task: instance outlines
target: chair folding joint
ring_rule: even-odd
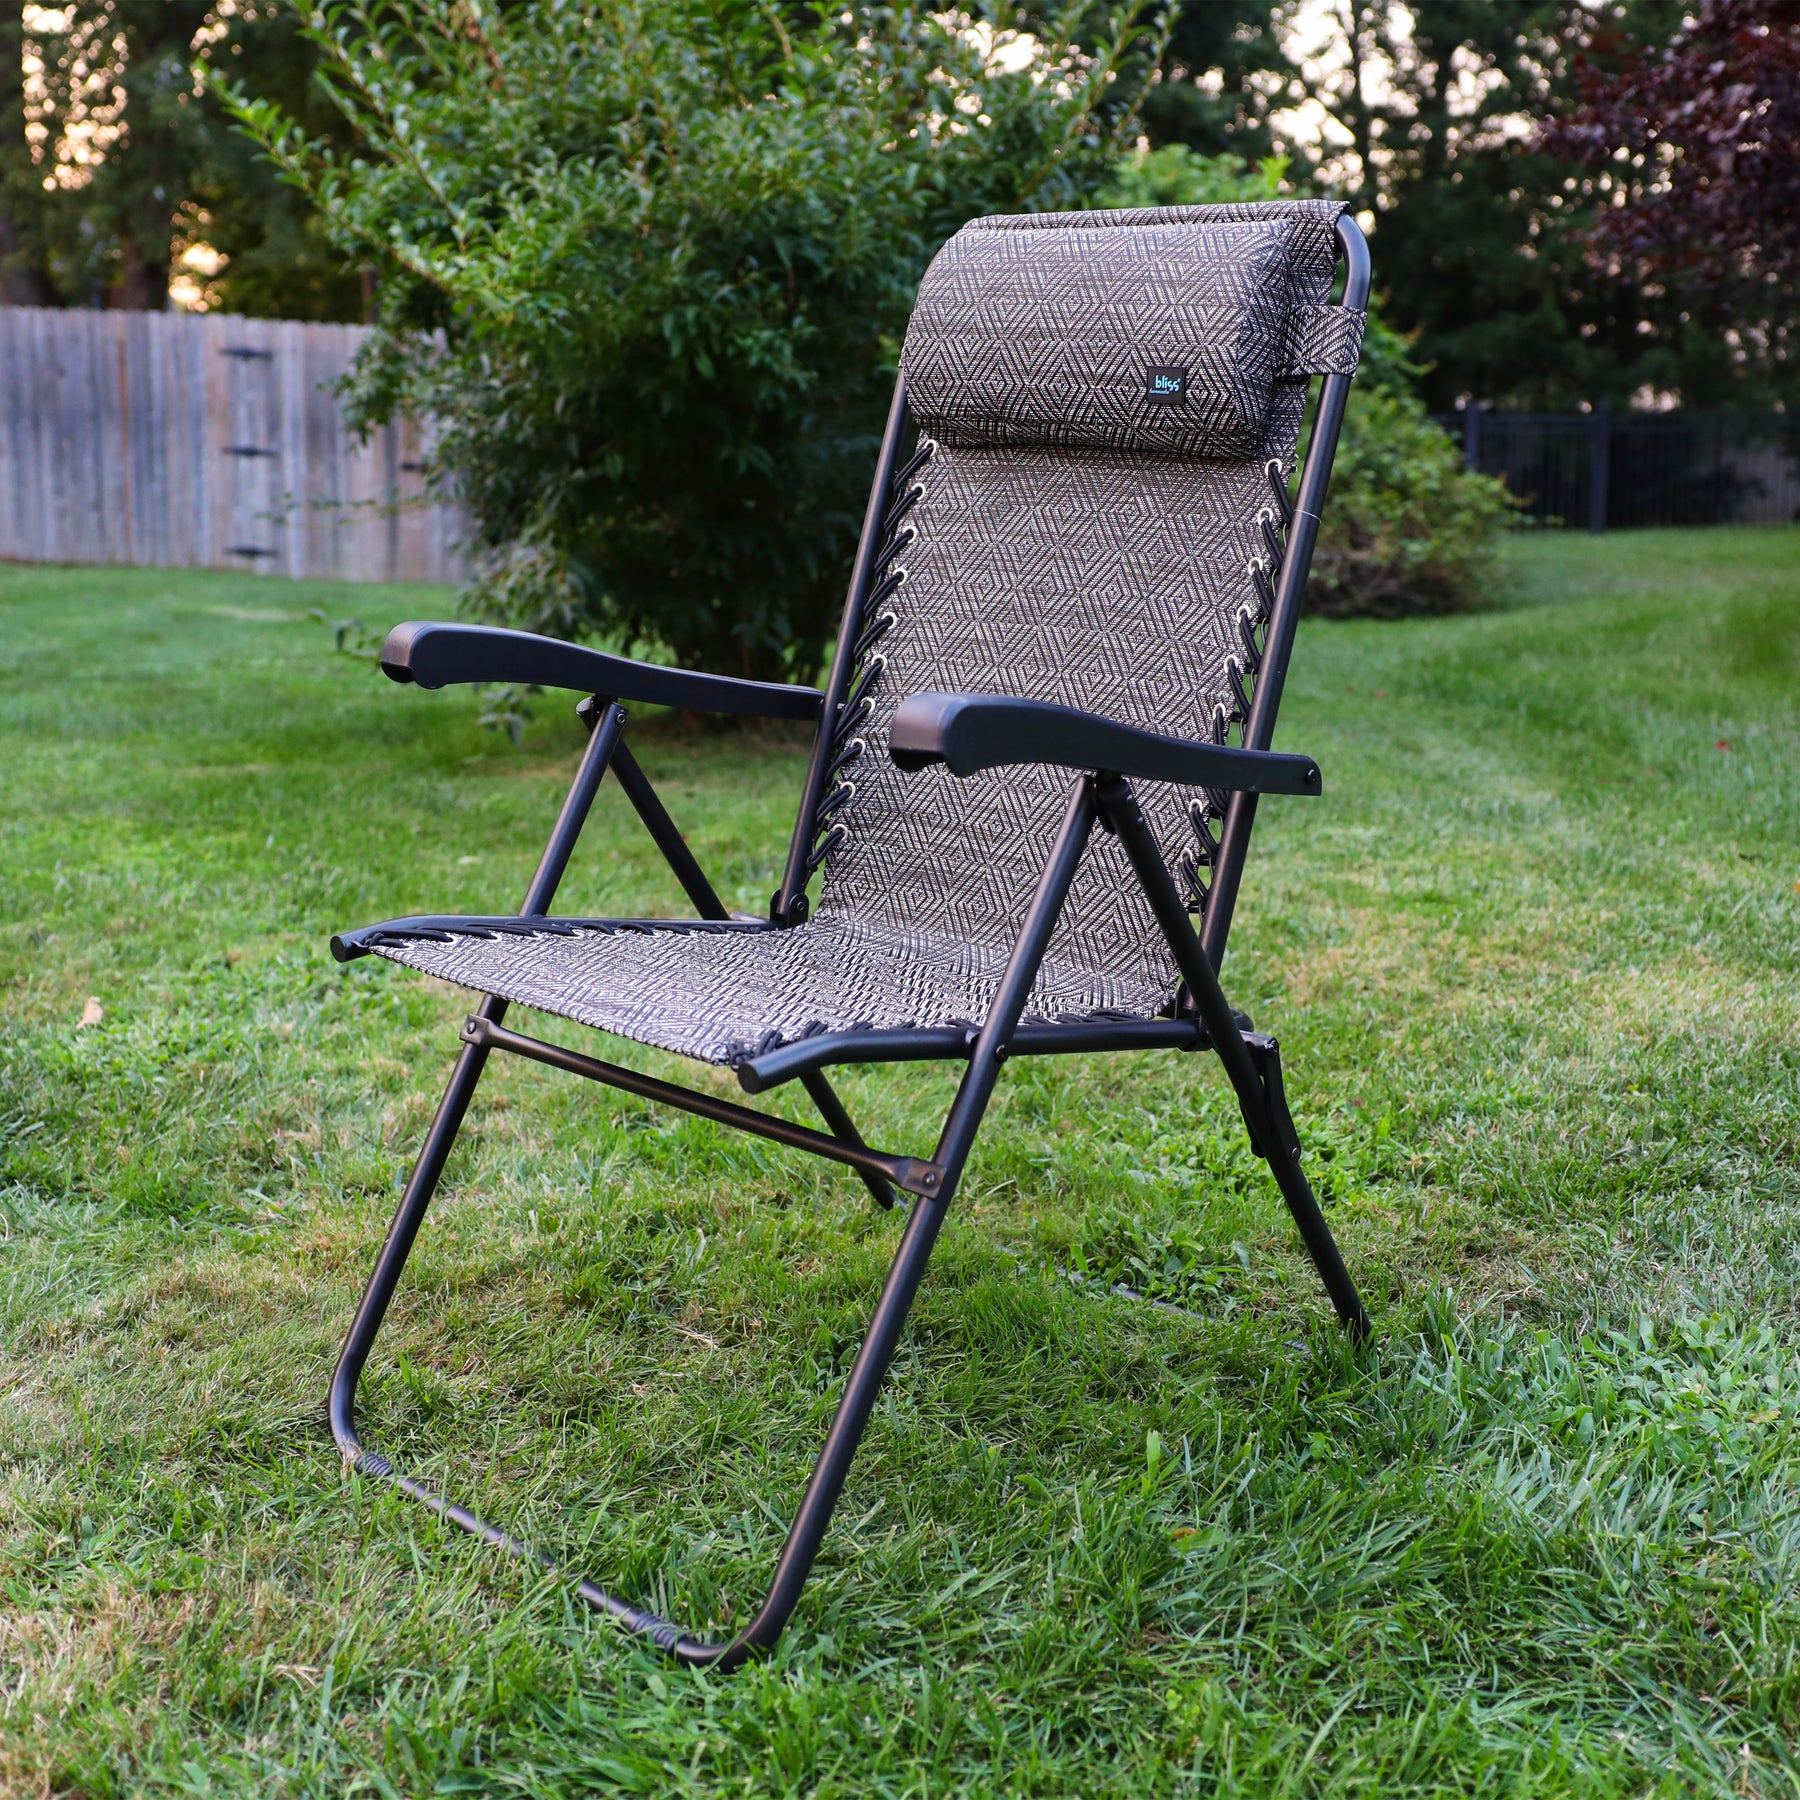
[[[1242,1108],[1255,1153],[1264,1160],[1297,1163],[1302,1155],[1299,1137],[1286,1100],[1279,1046],[1276,1039],[1246,1031],[1242,1040],[1261,1084],[1262,1102],[1260,1109]]]

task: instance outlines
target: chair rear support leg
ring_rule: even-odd
[[[1272,1040],[1250,1045],[1237,1025],[1211,962],[1194,931],[1150,828],[1128,783],[1118,776],[1103,776],[1096,792],[1102,814],[1120,837],[1206,1026],[1208,1037],[1236,1091],[1258,1153],[1265,1157],[1341,1322],[1360,1340],[1370,1330],[1368,1317],[1302,1167],[1299,1146],[1281,1085],[1278,1049]]]
[[[851,1144],[863,1147],[864,1141],[834,1088],[821,1070],[809,1070],[801,1076],[802,1083],[831,1132]],[[891,1210],[897,1197],[890,1184],[876,1172],[860,1169],[856,1171],[876,1204],[885,1210]]]

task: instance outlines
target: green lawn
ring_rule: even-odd
[[[383,963],[331,964],[331,930],[407,911],[514,907],[579,741],[564,699],[545,701],[521,751],[478,729],[473,697],[392,688],[308,615],[441,613],[444,595],[146,571],[0,570],[0,1728],[0,1794],[658,1793],[1603,1796],[1800,1793],[1800,533],[1725,529],[1512,542],[1507,609],[1462,620],[1304,628],[1281,740],[1322,760],[1327,799],[1267,803],[1226,977],[1233,1000],[1282,1037],[1295,1116],[1378,1332],[1362,1359],[1347,1354],[1211,1058],[1012,1065],[816,1577],[779,1657],[726,1680],[672,1672],[528,1572],[341,1470],[322,1413],[329,1366],[451,1056],[464,998]],[[526,1065],[496,1062],[364,1392],[369,1440],[605,1583],[702,1627],[742,1616],[759,1594],[898,1229],[840,1172]],[[794,741],[646,722],[634,741],[730,902],[767,904],[803,757]],[[570,911],[678,911],[679,892],[609,790],[562,895]],[[893,1149],[927,1149],[950,1073],[845,1076],[864,1130]]]

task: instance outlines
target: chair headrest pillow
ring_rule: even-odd
[[[1005,217],[979,220],[957,233],[932,260],[919,291],[902,358],[911,408],[923,430],[953,447],[1042,446],[1156,452],[1200,458],[1251,459],[1263,455],[1278,394],[1318,367],[1355,370],[1363,316],[1320,304],[1326,290],[1332,205],[1278,203],[1271,205]]]

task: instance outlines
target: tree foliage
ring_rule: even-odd
[[[1296,181],[1316,180],[1370,218],[1378,273],[1393,323],[1415,342],[1427,405],[1446,411],[1467,394],[1491,403],[1562,409],[1603,397],[1623,404],[1642,388],[1676,392],[1688,403],[1719,404],[1749,396],[1768,368],[1742,359],[1684,294],[1587,253],[1595,196],[1563,154],[1535,136],[1538,123],[1576,104],[1582,71],[1606,62],[1625,43],[1661,44],[1682,25],[1682,0],[1335,0],[1282,0],[1272,8],[1194,7],[1203,34],[1184,56],[1183,25],[1172,38],[1162,85],[1144,112],[1155,142],[1289,156]],[[1317,142],[1294,128],[1298,116],[1320,122]]]
[[[1162,78],[1145,97],[1142,116],[1151,142],[1156,146],[1181,145],[1209,158],[1225,155],[1258,161],[1275,153],[1271,117],[1274,96],[1289,89],[1295,72],[1282,39],[1283,8],[1266,0],[1190,0],[1173,20],[1162,64]]]
[[[280,99],[318,131],[334,129],[309,81],[313,58],[290,9],[274,0],[71,0],[26,14],[14,6],[0,25],[0,54],[26,78],[6,89],[0,115],[0,288],[11,303],[160,309],[168,304],[171,273],[191,278],[206,304],[234,311],[301,317],[357,317],[362,310],[360,278],[325,243],[301,198],[261,160],[208,89],[207,68],[229,67],[238,85]],[[182,269],[181,257],[200,245],[200,268]]]
[[[1706,0],[1663,46],[1624,42],[1579,68],[1579,103],[1553,119],[1542,135],[1544,147],[1584,168],[1595,204],[1586,241],[1596,260],[1644,283],[1667,283],[1705,319],[1761,341],[1766,353],[1780,359],[1791,327],[1795,284],[1800,280],[1800,0]]]
[[[1415,341],[1427,405],[1447,411],[1465,396],[1498,404],[1561,409],[1605,397],[1622,403],[1644,386],[1712,399],[1733,380],[1729,360],[1683,317],[1679,305],[1589,261],[1582,239],[1587,209],[1569,188],[1567,165],[1533,145],[1530,127],[1570,93],[1577,60],[1596,35],[1631,22],[1653,31],[1676,12],[1666,0],[1468,0],[1355,0],[1342,8],[1343,28],[1320,52],[1327,71],[1305,84],[1345,147],[1335,168],[1354,204],[1372,215],[1377,272],[1395,325]]]
[[[1118,209],[1271,200],[1280,197],[1287,166],[1284,158],[1267,158],[1254,167],[1231,153],[1205,157],[1178,143],[1152,149],[1146,144],[1121,160],[1095,198],[1095,204]]]
[[[976,213],[1073,204],[1108,168],[1161,46],[1141,4],[1113,10],[1091,53],[1076,48],[1078,14],[1057,17],[1043,38],[906,5],[771,6],[759,0],[527,0],[503,9],[466,0],[396,0],[384,7],[314,8],[307,24],[333,98],[357,133],[354,154],[310,138],[277,104],[240,94],[237,113],[268,154],[313,203],[343,254],[378,268],[384,297],[378,335],[358,365],[350,399],[364,422],[412,409],[437,420],[436,460],[471,509],[487,568],[478,601],[490,612],[542,629],[600,632],[698,664],[760,675],[811,672],[833,629],[903,326],[922,265],[940,240]]]
[[[1415,388],[1416,365],[1410,363],[1404,341],[1372,314],[1363,362],[1346,414],[1305,598],[1307,609],[1331,615],[1388,618],[1469,610],[1482,604],[1490,592],[1494,543],[1513,506],[1502,482],[1467,470],[1459,447],[1427,414]]]

